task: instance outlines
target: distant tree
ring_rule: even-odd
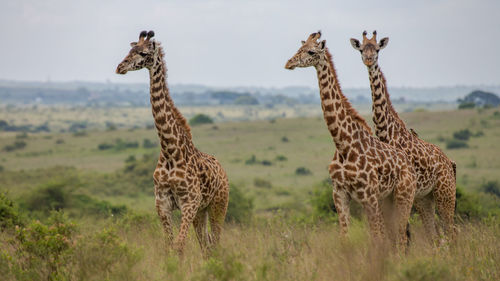
[[[193,126],[204,124],[212,124],[213,122],[212,118],[207,115],[203,114],[198,114],[189,120],[189,124]]]
[[[465,141],[469,140],[469,139],[472,135],[472,134],[469,129],[462,129],[464,130],[460,130],[453,133],[453,137],[456,139]]]
[[[235,105],[258,105],[259,103],[259,101],[255,97],[248,95],[246,96],[241,96],[237,98],[234,102]]]
[[[475,107],[473,106],[484,107],[496,107],[500,105],[500,99],[497,95],[493,93],[477,90],[470,93],[463,98],[458,100],[459,104],[459,109],[468,108]]]

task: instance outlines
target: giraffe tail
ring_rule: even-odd
[[[451,162],[454,174],[455,182],[455,189],[456,187],[456,162],[452,160],[451,161]],[[455,206],[454,210],[456,215],[456,213],[457,207],[458,195],[456,191]]]
[[[456,182],[456,162],[455,161],[451,161],[452,166],[454,174],[455,180]]]

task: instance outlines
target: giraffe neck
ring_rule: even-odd
[[[152,113],[154,118],[157,131],[160,141],[162,156],[167,159],[174,158],[174,162],[179,161],[185,155],[189,148],[193,146],[189,127],[184,118],[174,104],[169,92],[168,86],[166,81],[167,73],[166,65],[163,59],[163,54],[162,49],[160,49],[153,65],[149,70],[150,78],[150,98],[152,109]]]
[[[315,66],[317,73],[320,92],[321,103],[325,120],[336,147],[339,152],[346,150],[349,146],[367,133],[370,134],[370,130],[367,124],[361,118],[347,100],[340,87],[330,53],[326,49],[324,58]]]
[[[387,142],[394,139],[395,135],[401,135],[396,133],[402,130],[406,131],[406,127],[402,120],[399,117],[392,105],[388,91],[385,78],[377,63],[374,63],[372,66],[368,67],[372,96],[372,101],[373,121],[375,125],[376,129],[375,133],[380,140]]]

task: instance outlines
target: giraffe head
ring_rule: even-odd
[[[326,46],[326,42],[325,40],[317,42],[321,36],[321,32],[319,31],[311,34],[306,41],[302,41],[302,45],[293,57],[289,59],[285,66],[286,69],[292,70],[296,67],[303,67],[316,66],[325,55]]]
[[[151,68],[155,61],[156,56],[158,55],[159,44],[150,38],[154,37],[154,31],[145,32],[147,31],[142,31],[139,36],[139,42],[131,42],[131,49],[128,54],[118,66],[116,70],[116,74],[125,74],[130,71],[138,70],[144,68]]]
[[[362,58],[364,64],[369,67],[376,63],[378,59],[378,52],[387,46],[389,39],[388,37],[383,38],[377,43],[376,37],[377,33],[376,31],[373,31],[373,35],[371,39],[366,38],[367,33],[365,30],[363,33],[363,43],[361,44],[357,39],[351,38],[350,41],[354,49],[360,51]]]

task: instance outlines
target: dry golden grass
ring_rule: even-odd
[[[370,245],[365,223],[355,222],[351,228],[348,239],[340,239],[336,225],[295,225],[287,223],[279,217],[248,226],[226,226],[221,243],[214,255],[209,260],[202,259],[194,233],[191,233],[185,256],[180,258],[173,254],[168,255],[164,249],[160,230],[156,227],[123,232],[122,236],[128,245],[141,249],[142,259],[133,267],[134,280],[312,280],[500,280],[500,249],[497,245],[500,241],[500,228],[497,222],[490,224],[469,224],[461,225],[457,242],[453,245],[445,245],[437,249],[427,243],[420,227],[416,227],[413,241],[408,254],[396,253],[388,249],[376,250]]]

